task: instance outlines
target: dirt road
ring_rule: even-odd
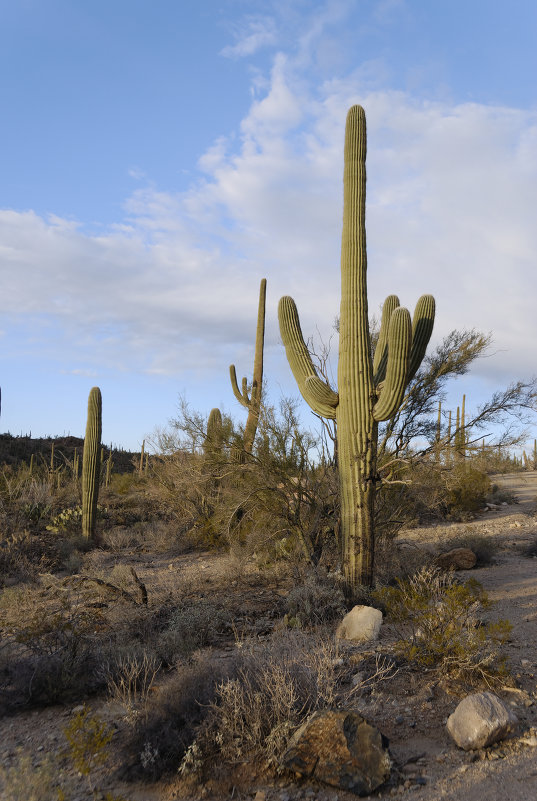
[[[537,506],[537,471],[530,471],[532,472],[514,473],[497,475],[491,476],[491,481],[513,492],[516,496],[520,504],[533,504]]]

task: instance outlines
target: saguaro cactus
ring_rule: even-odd
[[[238,386],[235,365],[230,365],[230,376],[232,388],[236,398],[249,411],[243,437],[243,452],[249,456],[252,452],[258,423],[261,401],[263,373],[263,357],[265,322],[266,279],[262,278],[260,288],[255,351],[253,377],[250,395],[248,395],[247,380],[245,376],[242,380],[242,392]]]
[[[88,407],[87,424],[84,444],[82,474],[82,535],[88,539],[94,537],[97,509],[101,465],[100,454],[100,447],[102,428],[102,401],[101,390],[97,387],[93,387],[90,392],[88,400]]]
[[[208,418],[206,435],[203,446],[204,455],[206,459],[213,459],[221,456],[223,448],[223,435],[222,416],[219,408],[213,408],[210,413]]]
[[[372,358],[369,327],[366,279],[365,191],[366,126],[364,109],[354,105],[348,112],[345,137],[344,206],[341,263],[341,289],[338,392],[333,391],[317,374],[303,338],[295,302],[289,297],[282,297],[279,304],[280,329],[289,362],[301,393],[316,414],[337,420],[339,479],[341,506],[341,536],[343,573],[349,594],[354,595],[358,585],[370,586],[373,581],[374,559],[374,498],[380,479],[377,469],[377,449],[378,423],[392,417],[401,405],[408,384],[415,374],[423,358],[433,327],[435,304],[433,296],[424,295],[418,301],[412,322],[407,309],[400,307],[398,298],[391,294],[383,305],[380,334],[375,353]]]

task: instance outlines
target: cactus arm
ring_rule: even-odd
[[[422,361],[433,330],[435,315],[435,300],[433,296],[429,295],[422,295],[417,302],[413,319],[412,330],[412,345],[407,383],[408,384],[415,375]]]
[[[339,398],[338,394],[331,389],[328,384],[316,375],[310,376],[306,379],[306,388],[315,402],[331,409],[335,410],[337,406]],[[335,419],[335,412],[332,417],[331,419]]]
[[[331,419],[335,419],[338,402],[338,395],[324,382],[318,376],[302,334],[298,313],[294,300],[288,296],[284,296],[279,300],[278,315],[281,335],[286,351],[287,358],[301,394],[316,414]]]
[[[411,349],[412,335],[412,328],[410,315],[407,309],[400,307],[395,309],[391,317],[388,339],[388,356],[386,372],[386,376],[379,399],[375,405],[373,411],[374,419],[378,422],[386,420],[393,416],[401,404],[407,384],[407,377]]]
[[[230,378],[233,391],[236,398],[242,405],[248,408],[248,400],[246,396],[246,400],[242,394],[238,387],[235,365],[231,364],[229,368],[230,372]]]
[[[252,387],[252,403],[261,402],[261,392],[263,372],[263,360],[264,344],[265,322],[266,292],[266,280],[264,277],[260,283],[260,289],[258,311],[258,316],[256,334],[256,342],[254,360],[253,378]]]
[[[386,299],[383,305],[381,324],[378,341],[376,346],[373,363],[374,380],[376,385],[385,379],[388,353],[388,337],[390,320],[394,310],[400,306],[399,298],[395,295],[389,295]]]
[[[243,443],[245,453],[252,454],[256,434],[261,405],[263,374],[263,362],[265,319],[266,291],[266,281],[264,277],[260,283],[256,339],[252,385],[250,399],[248,399],[247,380],[243,377],[243,395],[247,401],[248,415],[245,426]]]

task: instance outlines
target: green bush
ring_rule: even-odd
[[[490,606],[489,601],[481,585],[473,579],[462,585],[457,582],[452,573],[444,573],[435,568],[423,568],[411,579],[397,581],[397,586],[380,589],[375,595],[400,636],[396,648],[401,657],[420,668],[437,669],[442,675],[471,684],[483,684],[487,686],[505,682],[507,672],[504,658],[500,654],[500,647],[506,640],[511,629],[507,621],[501,620],[496,623],[482,623],[477,614]]]
[[[462,513],[476,511],[484,507],[487,494],[490,489],[490,479],[485,473],[469,464],[465,463],[459,463],[447,475],[446,485],[447,489],[447,505],[449,515],[456,516]]]

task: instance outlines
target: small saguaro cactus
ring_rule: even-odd
[[[140,456],[139,466],[138,471],[139,475],[142,475],[144,467],[145,445],[145,438],[142,442]]]
[[[230,365],[230,376],[232,388],[236,398],[249,411],[244,431],[243,444],[244,454],[251,455],[253,448],[259,417],[261,402],[263,374],[263,357],[265,322],[266,279],[262,278],[260,288],[256,337],[253,377],[250,395],[248,395],[248,388],[246,376],[242,380],[242,392],[238,386],[235,365]]]
[[[101,390],[97,387],[93,387],[90,392],[88,400],[88,410],[86,431],[84,443],[82,473],[82,535],[89,539],[94,538],[99,488],[101,463],[100,454],[100,448],[102,428],[102,401]]]
[[[372,586],[374,566],[374,500],[380,478],[377,468],[378,423],[390,419],[400,407],[408,384],[419,368],[432,332],[435,308],[434,297],[425,294],[418,301],[412,322],[407,309],[400,307],[398,298],[391,294],[384,303],[379,337],[373,358],[371,353],[366,280],[365,190],[366,126],[364,109],[354,105],[347,114],[344,161],[344,205],[341,262],[341,296],[339,342],[338,393],[318,376],[303,338],[295,303],[291,297],[282,297],[279,304],[280,330],[289,363],[301,393],[316,414],[337,420],[337,438],[341,511],[341,539],[343,572],[348,594],[354,597],[359,585]]]
[[[213,408],[210,413],[208,418],[206,435],[203,446],[204,455],[207,460],[222,455],[223,445],[223,435],[222,416],[219,408]]]

